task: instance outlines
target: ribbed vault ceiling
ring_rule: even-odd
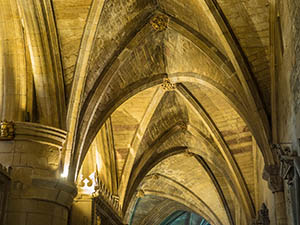
[[[132,224],[142,224],[149,212],[156,216],[155,208],[162,209],[167,206],[174,210],[190,210],[202,216],[212,224],[238,224],[235,218],[238,210],[246,222],[255,216],[255,160],[257,152],[253,150],[261,147],[266,165],[274,162],[268,146],[270,135],[270,126],[268,120],[270,100],[268,7],[267,0],[253,0],[249,1],[233,0],[224,1],[216,0],[160,0],[156,1],[134,0],[127,1],[113,0],[91,2],[82,0],[77,4],[80,9],[79,16],[75,19],[63,9],[75,10],[72,1],[54,0],[53,4],[57,20],[58,32],[61,42],[61,53],[64,66],[65,84],[70,99],[69,106],[69,116],[74,115],[78,124],[71,163],[72,172],[76,175],[90,146],[99,130],[107,120],[111,121],[115,154],[118,192],[126,222],[131,218],[136,201],[140,202]],[[157,17],[165,18],[167,28],[160,31],[154,29],[152,22]],[[89,44],[89,51],[82,50],[84,43]],[[173,212],[160,217],[161,221]],[[85,62],[81,59],[78,55],[86,56]],[[76,100],[77,94],[81,100],[75,104]],[[74,95],[70,95],[72,84]],[[81,70],[86,72],[80,77]],[[65,26],[68,20],[73,22]],[[92,41],[86,41],[92,35]],[[136,196],[141,192],[145,196]],[[76,87],[80,92],[75,93]],[[160,224],[158,220],[154,224]]]

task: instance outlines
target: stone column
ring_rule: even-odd
[[[75,198],[72,208],[71,217],[71,225],[86,225],[84,224],[91,225],[97,225],[95,222],[96,213],[95,212],[93,204],[93,200],[91,196],[86,195],[84,196],[79,196]]]
[[[287,218],[285,200],[284,190],[283,185],[283,181],[279,174],[279,170],[278,166],[273,165],[275,166],[266,166],[264,169],[263,178],[268,181],[268,184],[270,189],[273,193],[274,194],[275,206],[276,225],[288,225]]]
[[[1,126],[0,147],[0,163],[7,167],[11,167],[11,185],[4,225],[67,225],[69,209],[76,194],[76,187],[60,177],[60,167],[62,145],[66,137],[66,132],[58,129],[38,124],[21,122],[17,122],[7,126]]]

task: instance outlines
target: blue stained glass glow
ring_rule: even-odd
[[[165,219],[160,225],[210,225],[204,218],[194,213],[185,211],[176,211]]]

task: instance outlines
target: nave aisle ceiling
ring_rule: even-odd
[[[81,84],[83,88],[79,108],[79,132],[75,141],[75,153],[73,160],[81,162],[98,131],[107,119],[111,120],[114,140],[120,203],[126,216],[133,206],[136,192],[147,187],[154,192],[167,185],[158,181],[146,183],[152,172],[157,176],[172,178],[179,187],[171,183],[169,193],[163,193],[169,199],[181,186],[181,193],[193,193],[193,206],[189,206],[193,211],[203,207],[207,211],[203,212],[213,224],[232,224],[237,210],[242,210],[241,216],[245,221],[255,217],[257,193],[255,187],[256,162],[261,148],[266,164],[273,164],[273,157],[267,148],[270,137],[270,128],[268,120],[270,97],[268,33],[268,1],[254,1],[250,4],[237,0],[229,7],[226,2],[210,0],[200,1],[162,1],[109,1],[104,4],[98,25],[86,68],[86,82]],[[152,23],[153,18],[162,18],[167,21],[166,29],[156,30]],[[201,156],[211,172],[210,176],[197,160],[195,154]],[[189,203],[181,202],[184,206]],[[165,90],[162,86],[170,88]],[[146,196],[154,194],[149,192]],[[208,194],[205,190],[211,190]]]
[[[152,173],[171,178],[180,186],[169,185],[171,190],[179,193],[179,186],[183,194],[194,193],[192,210],[199,210],[201,201],[206,207],[208,218],[216,224],[220,222],[230,224],[236,210],[240,208],[243,219],[254,218],[257,207],[256,172],[258,159],[271,166],[275,161],[269,146],[271,139],[270,112],[270,92],[269,5],[267,0],[131,0],[62,0],[44,1],[28,0],[27,8],[23,1],[4,1],[3,7],[10,7],[9,13],[1,12],[3,18],[15,17],[14,29],[22,32],[16,37],[9,36],[9,26],[2,24],[5,42],[4,48],[13,60],[15,56],[23,62],[18,68],[19,73],[15,79],[10,78],[0,82],[10,87],[15,86],[17,90],[7,94],[13,105],[19,105],[22,110],[9,114],[11,105],[2,106],[4,114],[22,120],[27,120],[68,130],[68,136],[64,151],[64,174],[69,174],[71,180],[76,178],[89,149],[96,140],[111,151],[105,155],[116,161],[103,165],[115,169],[105,170],[105,181],[114,195],[118,195],[124,214],[128,213],[137,190],[150,185],[153,190],[163,186],[159,181],[147,183],[147,179]],[[208,196],[203,195],[206,188],[212,191]],[[210,174],[202,163],[208,164]],[[170,199],[172,191],[166,194]],[[47,115],[47,111],[52,111],[51,116]],[[16,47],[10,49],[14,42]]]

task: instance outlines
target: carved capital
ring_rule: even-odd
[[[157,15],[153,17],[152,17],[150,21],[150,23],[152,26],[154,30],[159,31],[163,31],[167,29],[168,25],[168,17],[163,15]]]
[[[290,185],[292,184],[294,179],[295,173],[295,164],[297,170],[297,161],[299,158],[296,152],[292,150],[290,146],[286,145],[284,146],[280,144],[275,144],[277,145],[272,145],[272,149],[276,151],[277,154],[280,161],[280,165],[279,174],[282,178],[283,179],[288,181],[286,182]]]
[[[5,120],[0,122],[0,141],[3,141],[10,140],[14,139],[14,134],[15,130],[14,128],[14,124],[13,122],[9,122]]]
[[[171,81],[167,78],[165,78],[164,77],[163,82],[161,85],[163,89],[163,90],[168,91],[172,91],[176,89],[176,84],[169,82]]]
[[[273,193],[276,192],[282,192],[283,190],[283,181],[280,175],[279,171],[280,171],[278,166],[274,165],[270,165],[272,166],[265,166],[263,173],[263,180],[264,178],[267,182],[268,180],[268,185],[270,189]]]

